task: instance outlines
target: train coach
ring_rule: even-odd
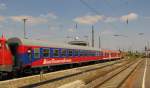
[[[57,65],[69,64],[80,63],[95,61],[111,59],[119,59],[121,56],[120,52],[117,51],[103,50],[98,49],[90,47],[81,46],[64,44],[58,44],[45,41],[34,40],[17,38],[9,38],[7,41],[3,36],[0,40],[0,45],[1,43],[0,50],[0,71],[1,73],[6,72],[24,72],[28,70],[35,69],[43,68],[44,67],[48,69],[49,67]]]
[[[122,58],[122,54],[121,51],[113,50],[109,50],[104,49],[100,50],[102,51],[104,55],[103,56],[103,60],[106,59],[106,60],[109,59],[113,60],[114,59],[118,59]]]

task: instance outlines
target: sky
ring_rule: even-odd
[[[65,43],[74,39],[76,36],[79,37],[79,40],[87,41],[91,43],[91,31],[92,25],[94,26],[95,38],[95,47],[98,48],[98,38],[100,35],[101,41],[101,48],[112,49],[138,50],[143,50],[145,45],[149,45],[150,39],[149,41],[150,35],[150,10],[149,12],[150,4],[150,0],[0,0],[0,34],[4,34],[7,38],[14,37],[18,37],[23,38],[23,19],[27,19],[26,24],[26,37],[30,39],[35,39],[54,42]]]

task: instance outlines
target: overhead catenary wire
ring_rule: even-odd
[[[81,3],[85,6],[91,11],[97,15],[101,15],[101,13],[94,8],[89,5],[85,0],[80,0]],[[112,24],[110,24],[116,28],[118,28],[116,25]],[[107,18],[106,15],[105,18]]]
[[[94,8],[89,5],[85,0],[80,0],[81,3],[85,6],[91,11],[97,15],[101,15],[101,13]],[[118,25],[117,27],[114,23],[110,22],[108,23],[110,24],[116,29],[118,29]],[[116,9],[114,10],[112,6],[109,4],[106,5],[108,6],[114,11],[116,11]],[[129,20],[127,16],[126,23],[127,25],[129,22]],[[105,16],[105,20],[106,19],[110,17]],[[128,1],[124,2],[127,4],[128,7]],[[125,35],[124,37],[126,37]]]
[[[97,14],[98,16],[100,14],[97,10],[89,5],[86,1],[82,0],[79,1],[93,12]]]

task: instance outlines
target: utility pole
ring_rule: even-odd
[[[147,47],[149,50],[149,41],[147,41]]]
[[[147,57],[149,57],[149,49],[150,51],[149,46],[149,41],[147,41]]]
[[[78,27],[77,22],[75,25],[75,28],[77,31]]]
[[[94,26],[92,24],[92,47],[94,47]]]
[[[26,39],[26,20],[28,19],[24,18],[23,20],[24,24],[24,39]]]
[[[101,48],[101,43],[100,34],[99,37],[99,48]]]

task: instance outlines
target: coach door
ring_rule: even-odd
[[[16,67],[20,66],[19,61],[20,63],[18,56],[18,50],[17,52],[18,47],[18,43],[12,43],[8,44],[8,45],[13,56],[14,65],[12,66]]]

